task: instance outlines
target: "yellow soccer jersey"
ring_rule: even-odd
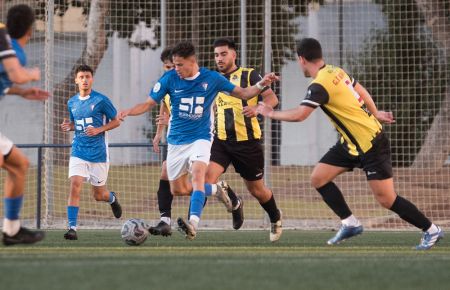
[[[342,69],[331,65],[327,65],[319,70],[318,74],[308,88],[307,94],[301,104],[315,108],[320,106],[330,120],[341,136],[341,142],[345,144],[349,153],[355,156],[368,151],[372,146],[371,142],[382,129],[380,122],[365,108],[363,99],[359,95],[354,89],[357,82],[352,78]]]
[[[248,100],[242,100],[223,93],[219,93],[216,99],[216,105],[217,109],[216,118],[216,126],[215,130],[217,138],[221,140],[234,141],[239,141],[256,140],[261,138],[261,130],[259,122],[256,117],[250,118],[244,116],[242,111],[245,106],[255,106],[258,102],[258,95]],[[224,76],[232,83],[243,88],[256,84],[262,78],[253,68],[245,68],[239,67],[234,71]]]

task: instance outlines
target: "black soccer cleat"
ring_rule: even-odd
[[[163,221],[160,221],[156,226],[148,228],[151,235],[159,235],[167,237],[167,236],[171,236],[172,232],[171,230],[171,226]]]
[[[64,234],[64,238],[67,240],[78,240],[77,233],[74,229],[70,229]]]
[[[5,246],[9,246],[17,244],[32,244],[40,241],[45,237],[45,233],[42,231],[31,231],[26,228],[22,227],[21,227],[17,233],[13,236],[9,236],[5,233],[3,233],[3,243]]]
[[[115,200],[111,205],[111,207],[113,214],[116,218],[120,218],[122,215],[122,209],[120,203],[119,204],[117,196],[115,192],[112,192],[115,198]]]
[[[244,221],[243,201],[242,197],[238,196],[237,199],[238,197],[239,204],[237,208],[233,208],[232,212],[233,228],[236,230],[240,229]]]

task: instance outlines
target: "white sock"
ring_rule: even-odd
[[[20,221],[19,219],[15,220],[11,220],[4,218],[3,225],[3,232],[9,236],[13,236],[16,234],[17,234],[20,229]]]
[[[75,231],[77,231],[77,227],[75,226],[70,226],[69,229],[71,229]]]
[[[211,184],[211,196],[215,196],[217,192],[217,185],[215,184]]]
[[[347,218],[341,221],[343,225],[352,227],[356,227],[361,225],[360,221],[353,215],[352,215]]]
[[[427,231],[429,234],[434,234],[438,232],[439,231],[438,227],[434,224],[433,223]]]
[[[169,217],[161,217],[160,220],[165,223],[169,225],[171,225],[171,218]]]
[[[189,223],[193,226],[195,230],[199,227],[198,226],[200,219],[199,217],[195,215],[191,215],[189,219]]]

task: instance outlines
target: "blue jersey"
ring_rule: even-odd
[[[70,120],[74,123],[75,128],[75,132],[72,144],[72,151],[71,156],[77,157],[86,161],[93,162],[109,162],[108,153],[108,148],[106,132],[104,132],[95,136],[86,136],[85,129],[90,126],[97,128],[103,126],[116,116],[117,112],[109,98],[97,92],[92,90],[89,96],[82,97],[78,94],[70,98],[68,102],[68,108],[70,116]]]
[[[184,144],[189,144],[201,139],[212,140],[213,132],[214,115],[211,108],[216,96],[220,92],[231,93],[235,86],[219,73],[205,68],[200,68],[199,73],[195,78],[183,79],[178,76],[175,70],[168,71],[163,75],[155,85],[149,95],[156,103],[160,102],[166,94],[170,95],[171,106],[172,110],[168,130],[168,135],[167,140],[169,144],[177,145]]]
[[[3,66],[0,61],[0,97],[4,95],[6,89],[10,88],[13,84],[8,77],[8,76]],[[22,66],[26,66],[27,62],[27,58],[24,50],[14,38],[11,42],[12,48],[15,52],[17,58]]]

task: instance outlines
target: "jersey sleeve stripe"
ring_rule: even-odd
[[[14,50],[10,49],[9,50],[5,50],[0,52],[0,59],[3,59],[8,57],[12,57],[16,56],[16,54]]]
[[[304,105],[309,106],[315,108],[319,107],[320,105],[319,103],[309,100],[303,100],[301,103],[301,105]]]

